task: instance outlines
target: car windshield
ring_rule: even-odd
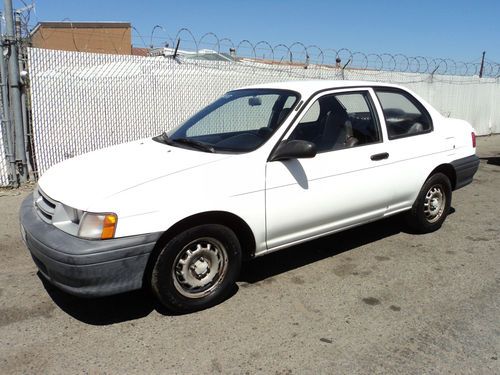
[[[271,136],[284,121],[299,99],[299,94],[292,91],[271,89],[242,89],[228,92],[220,98],[200,111],[176,128],[154,139],[175,146],[208,152],[247,152],[257,149]]]

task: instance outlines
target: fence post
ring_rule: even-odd
[[[26,182],[27,178],[27,163],[22,114],[20,82],[18,54],[17,43],[15,35],[13,15],[12,4],[12,0],[4,0],[4,15],[6,22],[6,33],[4,41],[8,43],[10,49],[9,60],[9,76],[10,102],[13,115],[14,125],[14,129],[15,159],[18,164],[18,172],[20,176],[20,182]]]

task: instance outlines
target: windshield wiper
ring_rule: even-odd
[[[174,142],[168,137],[167,132],[165,132],[153,139],[159,142],[164,143],[168,145],[174,145]]]
[[[188,138],[181,138],[171,139],[167,137],[168,141],[187,145],[198,149],[207,152],[214,153],[215,149],[211,146],[208,144]]]

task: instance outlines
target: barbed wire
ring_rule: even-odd
[[[179,50],[199,53],[203,50],[211,50],[219,54],[229,54],[236,59],[251,59],[269,64],[288,65],[302,65],[306,68],[313,67],[334,67],[346,69],[353,69],[377,71],[465,76],[475,76],[479,75],[481,67],[480,59],[467,62],[447,58],[416,56],[410,56],[399,53],[395,54],[387,53],[367,53],[360,51],[354,51],[346,47],[338,48],[323,48],[317,45],[306,45],[299,41],[287,45],[282,43],[273,45],[264,39],[254,43],[247,39],[238,42],[226,37],[221,38],[214,32],[206,32],[198,38],[189,28],[181,28],[174,34],[169,34],[164,26],[157,24],[152,29],[150,35],[143,35],[132,25],[133,38],[141,44],[148,50],[164,47],[174,48],[179,41]],[[484,59],[482,77],[500,78],[500,63]],[[77,28],[69,27],[68,32],[74,33]],[[79,29],[79,35],[85,34]],[[161,31],[166,36],[159,36]],[[174,39],[169,35],[175,35]]]
[[[331,66],[344,68],[380,71],[439,74],[444,75],[475,76],[479,74],[481,63],[457,61],[449,58],[442,58],[418,56],[409,56],[399,53],[395,54],[385,53],[366,53],[343,47],[338,49],[324,48],[314,45],[306,45],[299,41],[288,45],[281,43],[274,45],[264,40],[254,43],[246,39],[237,42],[228,37],[220,38],[215,32],[207,32],[197,39],[194,34],[187,28],[182,28],[176,34],[175,41],[170,38],[157,37],[158,40],[166,40],[170,42],[180,41],[180,50],[198,52],[203,49],[208,49],[219,53],[232,53],[235,58],[262,60],[270,64],[287,64],[298,65],[303,64],[306,68],[310,65],[323,66]],[[486,59],[483,65],[483,77],[491,77],[498,78],[500,74],[500,64]],[[190,39],[181,39],[182,34],[188,34]],[[163,26],[157,24],[155,28],[160,27],[165,30]]]

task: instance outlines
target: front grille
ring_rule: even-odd
[[[44,221],[50,224],[52,221],[56,206],[56,202],[49,198],[40,188],[35,191],[35,206],[40,217]]]

